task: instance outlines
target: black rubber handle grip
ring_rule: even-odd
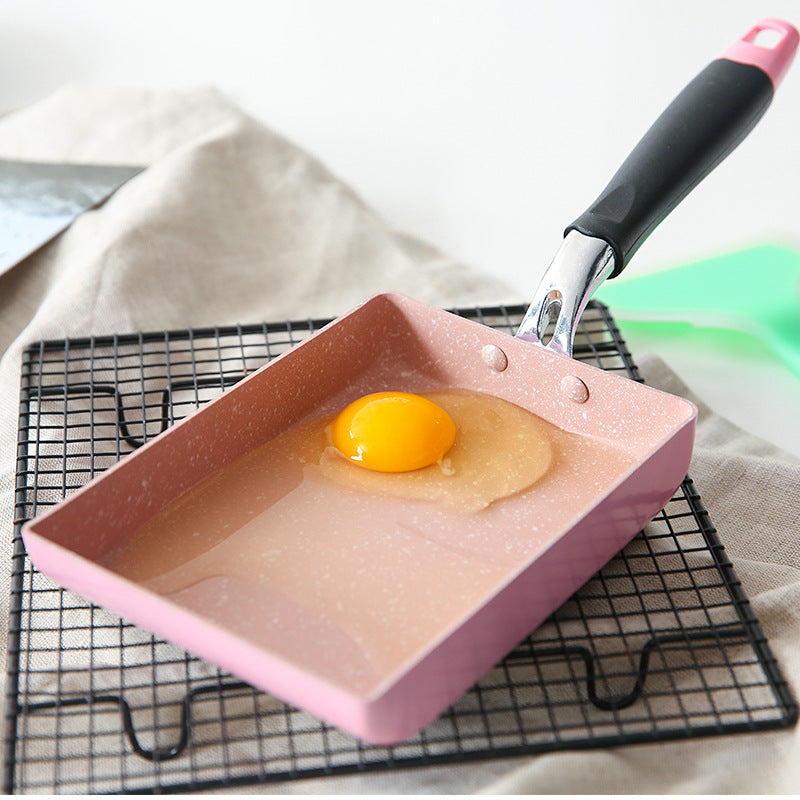
[[[610,278],[618,275],[644,240],[693,188],[742,141],[764,113],[772,100],[774,89],[769,76],[758,67],[721,58],[712,62],[681,92],[646,133],[592,206],[566,229],[565,234],[573,229],[587,235],[605,240],[615,251],[615,269]]]

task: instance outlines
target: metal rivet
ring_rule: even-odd
[[[586,402],[589,398],[589,391],[584,382],[575,376],[570,375],[563,378],[560,386],[562,393],[575,403],[581,404]]]
[[[506,355],[502,349],[497,346],[492,344],[488,344],[482,348],[481,355],[484,362],[493,370],[497,372],[502,372],[508,367],[508,360]]]

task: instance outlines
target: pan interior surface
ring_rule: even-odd
[[[436,464],[416,475],[375,476],[330,454],[324,430],[328,417],[295,427],[237,460],[177,499],[137,531],[107,566],[119,574],[267,647],[325,679],[365,696],[371,695],[421,657],[433,643],[459,623],[550,543],[552,536],[567,527],[577,511],[591,504],[633,464],[632,456],[621,448],[546,426],[553,459],[531,487],[476,509],[459,507],[451,498],[419,499],[414,493],[431,481],[435,491],[441,472]],[[464,459],[467,474],[445,475],[440,482],[461,481],[461,487],[484,481],[488,468],[479,453],[477,459]],[[365,484],[364,477],[400,480],[399,496],[388,495],[382,484]],[[504,455],[523,460],[525,451]],[[322,651],[310,643],[326,642]]]

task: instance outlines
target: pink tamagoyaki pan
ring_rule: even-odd
[[[35,566],[57,582],[242,679],[366,741],[385,745],[405,740],[434,719],[616,554],[664,505],[686,474],[692,451],[696,411],[691,403],[570,358],[575,323],[596,284],[616,273],[659,220],[747,133],[766,107],[787,58],[764,62],[760,47],[740,46],[731,58],[716,59],[665,111],[592,208],[571,226],[516,338],[394,293],[377,295],[252,374],[23,527],[24,543]],[[389,495],[322,475],[313,447],[300,458],[290,444],[364,394],[384,391],[476,393],[532,413],[551,433],[551,467],[531,485],[474,510],[423,498]],[[514,461],[525,456],[525,439],[498,455]],[[490,458],[470,476],[475,486],[489,480]],[[779,21],[766,21],[788,41],[797,32]],[[682,125],[698,106],[705,110],[697,125]],[[493,416],[482,423],[491,444]]]
[[[278,358],[146,444],[24,528],[24,543],[35,566],[60,584],[248,682],[369,742],[394,743],[411,736],[445,709],[607,562],[661,509],[685,475],[692,449],[695,408],[688,402],[399,295],[378,295]],[[249,501],[270,505],[256,479],[240,477],[229,501],[201,511],[208,522],[236,527],[224,543],[238,536],[238,552],[225,552],[211,533],[206,551],[192,550],[190,563],[179,565],[168,541],[148,555],[172,570],[155,578],[175,582],[154,587],[152,567],[142,582],[115,569],[119,554],[158,511],[285,431],[339,409],[365,393],[393,389],[420,393],[456,387],[484,393],[527,409],[564,431],[606,443],[626,456],[606,468],[602,461],[582,466],[580,451],[561,455],[572,460],[558,479],[470,514],[433,503],[375,496],[341,486],[308,485],[290,464],[286,476],[265,471],[263,480],[282,498],[271,515],[243,509]],[[488,347],[504,352],[508,365],[500,372],[483,359]],[[204,573],[178,576],[204,559],[212,559]],[[200,525],[195,519],[193,531],[162,531],[187,541]],[[577,402],[573,384],[586,386],[588,400]]]

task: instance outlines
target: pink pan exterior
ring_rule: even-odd
[[[365,740],[379,744],[397,743],[411,736],[435,718],[559,606],[613,556],[664,506],[686,474],[692,450],[696,411],[691,403],[548,351],[486,327],[394,294],[378,295],[253,374],[129,456],[22,529],[29,556],[39,570],[66,587],[263,690]],[[597,503],[574,509],[569,526],[550,532],[548,543],[488,595],[478,597],[453,626],[439,632],[414,661],[369,692],[358,691],[294,662],[272,642],[268,631],[249,637],[207,617],[199,607],[161,596],[116,574],[105,565],[145,521],[199,481],[301,421],[338,408],[366,392],[388,388],[422,391],[455,386],[495,395],[530,410],[564,430],[599,437],[626,448],[635,464],[613,480]],[[508,367],[498,372],[480,356],[487,344],[503,349]],[[588,401],[575,402],[575,377],[588,387]],[[208,602],[220,604],[210,583]],[[311,638],[307,648],[320,646]]]

